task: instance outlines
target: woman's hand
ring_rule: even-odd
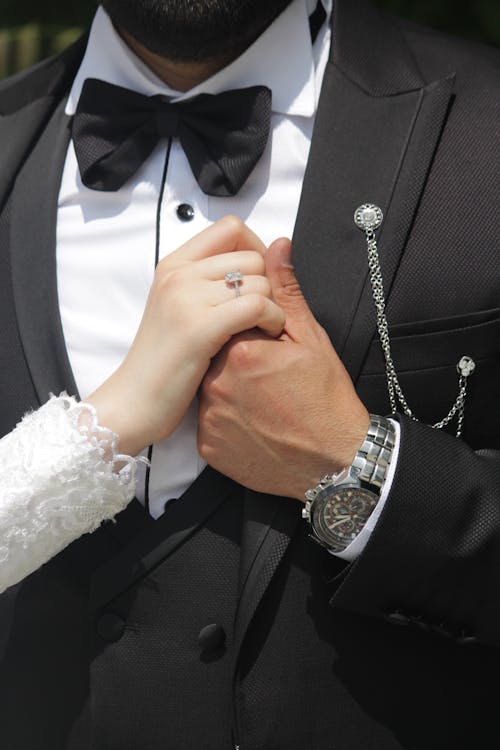
[[[235,334],[256,327],[273,337],[279,336],[284,326],[284,314],[271,299],[271,287],[265,275],[265,247],[256,235],[238,218],[230,216],[219,221],[168,256],[158,264],[142,320],[131,348],[122,364],[113,375],[86,400],[96,408],[100,424],[119,434],[119,451],[134,456],[148,445],[162,440],[175,430],[193,399],[212,358]],[[236,297],[234,288],[225,281],[225,274],[237,268],[245,277],[240,286],[240,296]]]

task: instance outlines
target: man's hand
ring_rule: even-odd
[[[235,336],[213,360],[200,389],[199,428],[199,450],[203,458],[214,468],[254,490],[303,500],[305,491],[316,484],[324,474],[338,471],[351,463],[366,434],[369,424],[369,416],[325,331],[314,318],[302,294],[290,261],[290,240],[281,239],[272,244],[266,255],[266,272],[271,285],[274,299],[286,315],[285,332],[276,340],[255,330]]]

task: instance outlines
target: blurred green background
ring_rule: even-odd
[[[63,49],[77,37],[90,21],[97,5],[97,0],[0,0],[0,78],[26,67],[40,59]],[[451,33],[500,46],[500,0],[374,0],[377,4],[394,13]]]

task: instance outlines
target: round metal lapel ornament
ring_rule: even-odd
[[[354,219],[356,226],[365,231],[378,229],[383,221],[383,213],[381,209],[374,204],[367,203],[362,205],[357,208],[354,215]]]

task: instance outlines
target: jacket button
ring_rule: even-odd
[[[116,642],[121,638],[124,632],[126,623],[124,619],[115,613],[104,613],[98,620],[96,629],[99,636],[104,640],[110,642]]]
[[[184,222],[189,222],[193,220],[195,215],[194,209],[191,205],[186,203],[181,203],[177,208],[177,215],[180,220]]]
[[[198,644],[203,654],[211,653],[223,647],[226,640],[226,635],[224,629],[219,625],[214,623],[206,626],[200,631],[198,638]]]
[[[393,624],[398,625],[404,626],[405,625],[409,625],[410,621],[410,618],[398,611],[386,614],[386,619]]]

